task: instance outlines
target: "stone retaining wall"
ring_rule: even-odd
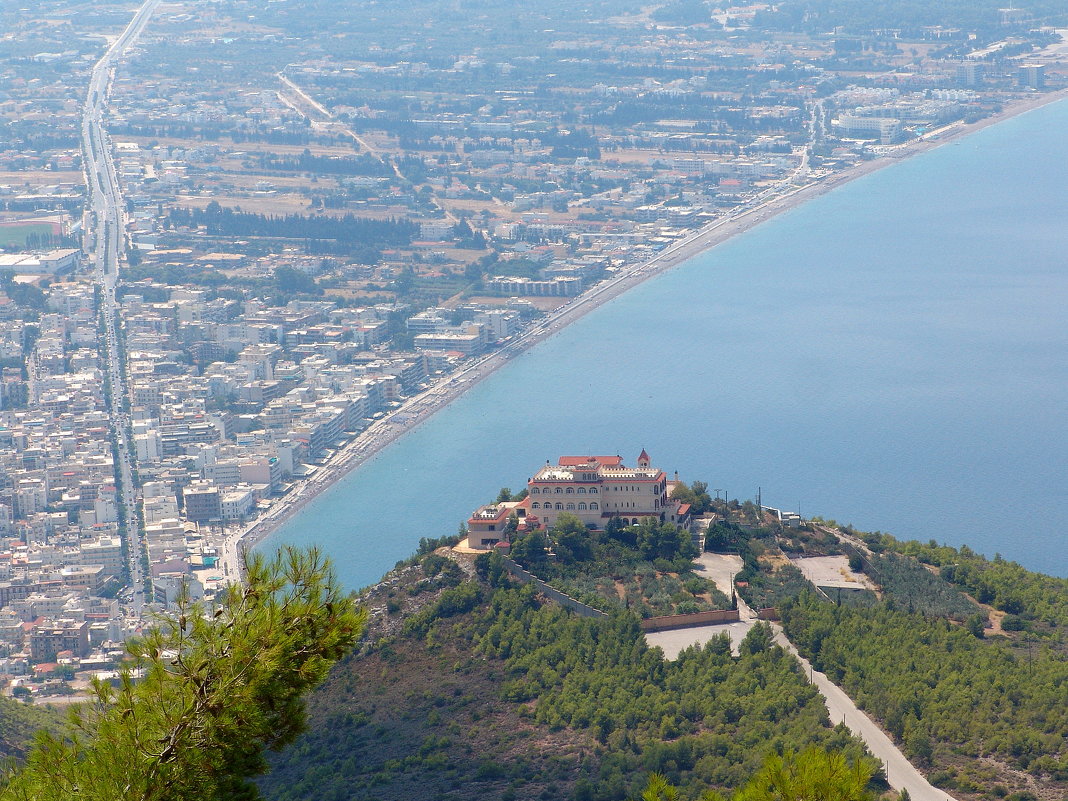
[[[525,583],[534,583],[542,594],[554,601],[574,611],[580,616],[589,617],[607,617],[607,614],[567,595],[552,587],[526,570],[517,563],[502,554],[501,558],[508,572],[519,580]]]
[[[641,621],[641,627],[643,631],[659,631],[686,628],[690,627],[738,622],[740,618],[738,610],[712,610],[696,613],[652,617]]]

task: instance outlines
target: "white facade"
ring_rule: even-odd
[[[578,516],[587,526],[600,529],[613,517],[617,516],[626,524],[635,524],[645,517],[675,521],[677,514],[677,504],[668,498],[666,473],[662,470],[651,466],[647,455],[643,450],[636,468],[623,466],[621,456],[562,457],[556,466],[546,464],[528,483],[528,498],[523,502],[529,515],[535,516],[549,528],[563,512]]]

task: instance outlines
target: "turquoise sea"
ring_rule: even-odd
[[[493,499],[501,486],[520,489],[539,465],[562,454],[622,454],[630,464],[644,446],[657,465],[746,500],[762,489],[763,503],[911,538],[934,539],[1003,555],[1045,572],[1068,576],[1063,517],[1068,502],[1068,101],[1022,115],[848,184],[751,230],[608,303],[519,358],[325,493],[264,543],[319,543],[334,559],[347,586],[366,586],[414,550],[420,537],[452,534],[477,504]]]

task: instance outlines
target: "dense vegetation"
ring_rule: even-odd
[[[293,740],[304,727],[303,695],[324,678],[331,664],[351,649],[367,617],[338,587],[326,562],[314,551],[283,550],[272,560],[250,558],[245,587],[231,587],[213,612],[199,604],[185,603],[178,614],[129,644],[130,659],[117,688],[98,682],[95,701],[72,709],[68,731],[61,737],[41,732],[23,767],[0,779],[0,800],[19,801],[82,799],[86,801],[230,801],[256,798],[255,787],[247,780],[266,769],[263,749],[280,747]]]
[[[885,596],[890,597],[905,605],[909,610],[930,616],[941,616],[960,621],[979,612],[978,606],[963,595],[955,588],[939,578],[913,559],[892,552],[874,556],[865,564],[865,569],[880,586]]]
[[[879,719],[914,761],[932,767],[931,780],[944,788],[976,792],[989,790],[1016,771],[1026,771],[1034,779],[1068,782],[1068,705],[1065,694],[1068,683],[1068,660],[1049,649],[1018,653],[1004,643],[978,639],[970,628],[884,604],[867,610],[828,604],[808,594],[781,607],[783,625],[792,642],[864,709]],[[1018,782],[1026,787],[1030,780],[1024,775]]]
[[[277,759],[275,770],[262,783],[267,797],[280,800],[441,798],[578,799],[621,799],[638,796],[650,772],[662,773],[689,797],[704,789],[737,787],[758,770],[767,754],[815,745],[842,750],[855,762],[864,749],[844,730],[829,728],[823,703],[794,660],[773,644],[767,627],[757,626],[735,658],[725,637],[686,651],[676,662],[664,662],[660,650],[647,647],[636,616],[623,610],[603,619],[580,618],[555,605],[540,602],[531,586],[513,587],[495,556],[479,559],[481,581],[454,579],[443,583],[439,595],[408,620],[401,633],[341,665],[311,704],[311,730]],[[442,572],[433,557],[425,557],[419,568],[407,568],[410,587],[434,581]],[[398,599],[407,594],[397,583],[389,591]]]
[[[281,156],[262,153],[256,159],[256,163],[261,169],[273,171],[296,171],[317,174],[340,175],[356,175],[374,177],[394,177],[394,170],[378,158],[368,154],[363,154],[352,156],[323,156],[313,155],[306,149],[300,156]]]
[[[798,754],[770,755],[757,773],[731,796],[731,801],[846,801],[872,801],[875,797],[869,786],[873,774],[871,766],[864,761],[858,760],[851,763],[840,753],[813,748]],[[662,775],[654,774],[642,796],[643,801],[672,801],[677,798],[677,790]],[[714,791],[706,791],[701,797],[701,801],[722,801],[722,796]],[[898,799],[908,799],[907,793],[903,793]]]
[[[802,30],[813,32],[831,31],[839,28],[851,34],[862,34],[889,29],[903,31],[907,35],[921,35],[925,27],[941,26],[945,28],[959,29],[965,33],[976,31],[987,36],[1005,35],[1005,28],[998,11],[1006,6],[998,0],[941,0],[935,3],[916,2],[912,0],[885,0],[881,2],[851,2],[847,0],[785,0],[754,19],[757,25],[773,29]],[[1020,26],[1025,30],[1064,19],[1064,7],[1055,0],[1031,0],[1026,7],[1030,13]]]
[[[35,732],[42,728],[52,731],[58,731],[64,716],[54,708],[47,706],[31,706],[8,698],[0,697],[0,759],[7,757],[23,757]]]
[[[873,550],[891,549],[914,557],[921,562],[939,567],[941,578],[963,589],[981,603],[990,605],[1026,622],[1042,623],[1048,626],[1068,626],[1068,579],[1028,571],[1016,562],[1008,561],[997,555],[991,560],[964,546],[958,549],[931,541],[925,544],[915,541],[901,542],[886,534],[875,533],[860,535]]]
[[[284,238],[307,240],[309,252],[324,253],[347,253],[358,248],[408,245],[418,230],[414,223],[405,221],[367,219],[348,214],[338,217],[292,214],[276,216],[239,211],[231,208],[223,208],[213,200],[205,209],[171,209],[167,219],[168,226],[196,229],[202,227],[209,236],[223,236]]]
[[[511,555],[518,563],[558,589],[599,609],[609,610],[627,608],[644,617],[729,608],[730,600],[709,581],[694,573],[692,560],[697,553],[691,534],[670,523],[659,523],[647,517],[637,525],[623,525],[618,518],[611,519],[603,532],[590,532],[576,516],[564,513],[549,532],[533,531],[514,537]]]
[[[791,564],[762,565],[760,570],[739,573],[739,592],[745,601],[753,608],[758,610],[769,607],[777,607],[787,600],[797,597],[800,593],[813,588],[797,567]]]

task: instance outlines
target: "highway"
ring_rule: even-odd
[[[143,31],[161,0],[148,0],[139,8],[128,25],[111,44],[92,71],[82,115],[82,144],[90,211],[85,242],[91,243],[95,282],[100,290],[101,315],[104,331],[101,352],[105,362],[106,381],[110,389],[107,400],[112,433],[116,447],[116,478],[123,502],[119,509],[126,526],[125,540],[131,584],[127,607],[132,615],[140,617],[145,603],[152,601],[145,594],[145,576],[142,557],[145,552],[142,527],[138,516],[132,466],[128,394],[125,365],[120,345],[120,321],[115,289],[125,247],[125,214],[120,187],[111,152],[110,142],[103,122],[115,66]]]

